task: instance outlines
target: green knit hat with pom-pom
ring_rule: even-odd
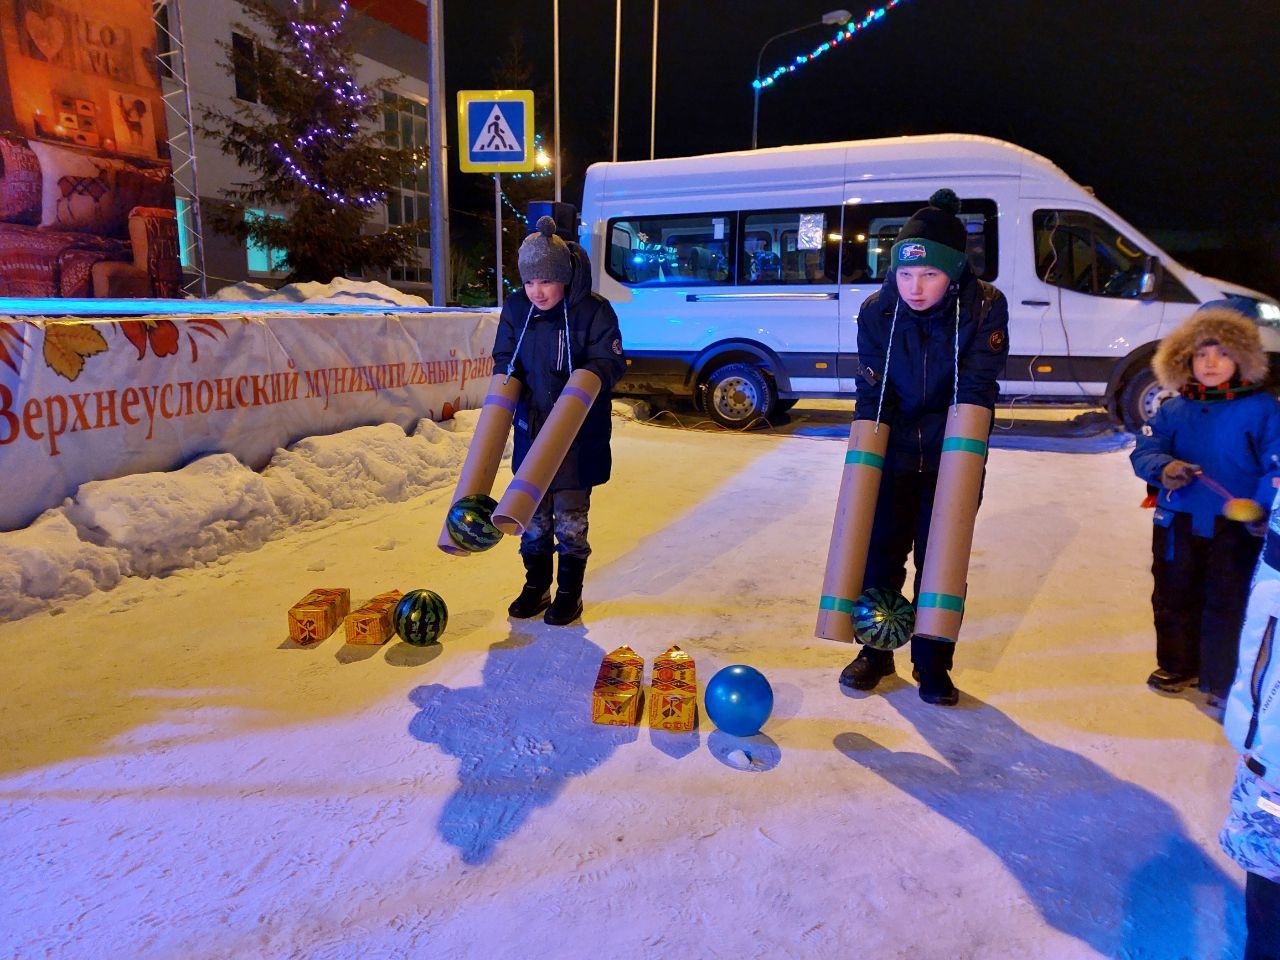
[[[967,260],[967,231],[957,215],[960,210],[960,201],[954,191],[942,187],[929,198],[929,205],[916,211],[899,232],[891,254],[890,270],[902,267],[931,266],[941,270],[953,281],[959,279]]]

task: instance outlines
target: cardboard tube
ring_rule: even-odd
[[[851,643],[855,640],[851,615],[854,602],[861,592],[869,544],[889,437],[889,425],[868,420],[855,420],[851,425],[830,543],[815,633],[817,637]]]
[[[519,379],[496,373],[491,379],[472,441],[470,445],[449,507],[463,497],[475,494],[490,494],[512,424],[517,402],[522,386]],[[470,556],[469,552],[457,546],[449,535],[446,522],[442,527],[438,543],[442,551],[457,556]]]
[[[960,404],[949,409],[942,449],[937,486],[931,517],[930,530],[917,605],[915,633],[952,642],[957,641],[962,620],[973,534],[987,454],[992,412],[983,406]]]
[[[519,470],[494,511],[493,524],[504,533],[514,535],[522,533],[564,460],[602,386],[599,376],[589,370],[579,369],[572,374],[526,455]]]

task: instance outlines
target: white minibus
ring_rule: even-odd
[[[1159,338],[1205,301],[1236,296],[1254,315],[1273,363],[1280,358],[1280,305],[1265,294],[1199,274],[1179,264],[1046,158],[1003,141],[968,135],[939,135],[786,147],[675,159],[593,164],[586,174],[580,235],[593,263],[593,288],[615,304],[630,365],[616,392],[657,398],[685,396],[725,426],[743,427],[808,397],[851,397],[857,372],[856,318],[863,300],[880,286],[898,229],[941,186],[951,187],[961,199],[973,271],[1005,292],[1010,308],[1010,355],[1001,386],[1002,396],[1035,402],[1090,401],[1105,405],[1132,429],[1149,418],[1163,398],[1148,365]]]

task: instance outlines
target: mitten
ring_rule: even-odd
[[[1165,465],[1161,473],[1161,482],[1165,489],[1171,491],[1179,489],[1190,483],[1200,471],[1200,466],[1175,459]]]

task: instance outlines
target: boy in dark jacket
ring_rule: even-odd
[[[591,487],[607,482],[610,474],[611,388],[624,372],[625,364],[616,314],[607,300],[591,292],[589,263],[582,248],[556,237],[554,219],[544,215],[520,247],[517,261],[524,289],[513,293],[504,303],[492,353],[496,370],[516,377],[522,385],[515,415],[513,470],[517,470],[573,371],[587,368],[600,378],[602,387],[554,479],[522,535],[520,551],[526,570],[526,584],[507,610],[512,617],[529,618],[545,610],[544,622],[554,625],[568,625],[582,614],[581,592],[590,546],[587,539]],[[553,603],[550,593],[556,541],[560,554],[556,596]]]
[[[1256,324],[1231,308],[1211,304],[1197,311],[1162,341],[1151,364],[1162,386],[1180,395],[1165,402],[1142,430],[1130,459],[1138,476],[1161,489],[1154,514],[1153,569],[1157,668],[1146,681],[1153,689],[1173,693],[1197,682],[1215,710],[1224,702],[1235,673],[1239,637],[1253,569],[1260,553],[1262,525],[1251,531],[1245,523],[1222,516],[1225,494],[1269,504],[1274,494],[1272,478],[1280,475],[1280,402],[1260,388],[1268,370]]]
[[[862,588],[903,589],[907,556],[914,549],[916,595],[924,565],[947,412],[953,404],[974,404],[993,410],[1008,351],[1008,308],[1002,292],[975,277],[967,263],[967,231],[958,217],[959,200],[951,190],[942,189],[904,225],[892,250],[889,273],[880,291],[865,300],[858,317],[858,348],[861,367],[854,418],[888,423],[890,433]],[[911,656],[923,701],[953,706],[959,695],[950,678],[955,643],[916,634],[911,640]],[[841,684],[868,691],[895,670],[893,653],[866,646],[841,674]]]

